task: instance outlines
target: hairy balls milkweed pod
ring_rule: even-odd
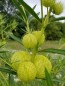
[[[42,45],[45,40],[45,35],[41,33],[43,32],[39,31],[33,31],[32,33],[34,34],[37,39],[37,42],[39,46]]]
[[[27,82],[35,79],[37,71],[36,73],[36,69],[33,63],[31,62],[24,62],[21,64],[20,65],[17,72],[18,76],[19,79],[25,82]]]
[[[49,59],[46,57],[42,55],[36,55],[34,60],[34,64],[37,70],[37,78],[45,78],[45,67],[50,74],[52,67],[52,65]]]
[[[55,3],[53,6],[53,13],[57,15],[61,14],[63,11],[63,6],[61,2],[57,2],[59,3]]]
[[[20,63],[24,62],[25,61],[31,61],[31,56],[28,52],[24,51],[18,51],[14,53],[11,58],[11,65],[13,69],[17,71],[18,68]]]
[[[48,7],[52,7],[55,2],[55,0],[42,0],[42,2],[43,6]]]
[[[23,44],[25,48],[34,48],[37,44],[37,40],[35,36],[33,34],[29,33],[29,34],[24,35],[22,40],[22,44]]]

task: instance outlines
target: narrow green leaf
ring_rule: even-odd
[[[5,81],[4,83],[1,77],[0,75],[0,84],[3,86],[4,86],[5,83],[5,86],[6,86]]]
[[[16,72],[10,69],[6,68],[1,68],[0,66],[0,71],[12,74],[16,75]]]
[[[37,5],[36,4],[33,8],[33,11],[35,9]]]
[[[9,37],[10,37],[21,44],[22,44],[21,41],[21,39],[17,37],[12,33],[10,32],[5,33],[9,35]]]
[[[9,80],[8,78],[9,82],[9,86],[16,86],[15,83],[14,78],[12,74],[9,74]]]
[[[53,82],[64,83],[65,85],[65,80],[57,79],[53,79]]]
[[[38,52],[42,52],[53,53],[65,55],[65,50],[59,49],[48,48],[48,49],[41,50]]]
[[[50,75],[47,70],[46,68],[45,70],[45,74],[46,78],[47,86],[53,86],[53,83]]]
[[[57,17],[59,18],[55,18],[51,21],[54,21],[65,20],[65,17]]]
[[[6,78],[2,72],[0,72],[0,78],[2,82],[3,80],[2,86],[3,84],[3,82],[5,86],[9,86],[8,82]]]
[[[29,13],[30,13],[40,22],[41,22],[40,18],[38,16],[34,11],[33,8],[32,8],[28,5],[22,0],[18,0],[27,11],[29,11]]]
[[[10,51],[6,51],[0,50],[0,53],[5,53]]]
[[[25,19],[26,21],[26,16],[22,8],[18,2],[17,0],[12,0],[12,1],[17,8],[20,12],[21,14]]]

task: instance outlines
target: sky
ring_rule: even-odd
[[[32,7],[36,5],[37,5],[35,9],[35,12],[40,12],[40,0],[24,0],[26,3]],[[62,13],[59,15],[54,15],[57,17],[61,16],[65,16],[65,0],[61,0],[63,5],[64,9]],[[43,11],[44,9],[43,13],[45,16],[46,12],[46,8],[44,6],[44,8]],[[60,0],[56,0],[58,3]],[[39,16],[40,16],[40,15],[39,14]]]

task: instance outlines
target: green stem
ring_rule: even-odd
[[[50,8],[48,12],[48,7],[47,10],[47,15],[45,19],[42,23],[42,29],[41,30],[43,34],[46,27],[49,23],[49,18],[51,11],[51,10]]]
[[[27,19],[26,25],[28,26],[26,27],[27,33],[30,33],[29,23]]]
[[[27,86],[27,82],[23,82],[23,86]]]
[[[3,40],[4,36],[3,34],[4,34],[2,30],[2,38]]]
[[[32,62],[33,62],[37,52],[38,52],[38,44],[32,51]]]
[[[25,8],[22,6],[22,8],[25,14],[26,18],[26,20],[23,15],[23,18],[26,25],[27,34],[28,33],[30,33],[30,31],[28,19],[27,17]]]
[[[11,82],[10,84],[10,72],[9,74],[9,86],[10,86]]]
[[[43,22],[43,9],[42,0],[40,0],[41,6],[41,18]]]
[[[51,11],[51,10],[50,8],[48,12],[48,7],[47,10],[47,18],[49,23],[49,18]]]
[[[32,58],[31,59],[33,63],[36,53],[36,50],[34,49],[32,52]]]
[[[32,52],[32,57],[34,58],[36,54],[36,50],[35,48]]]
[[[48,6],[47,8],[47,15],[48,13]]]

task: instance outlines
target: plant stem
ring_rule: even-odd
[[[10,72],[9,74],[9,86],[10,86],[11,82],[10,84]]]
[[[27,82],[23,82],[23,86],[27,86]]]
[[[46,16],[44,21],[42,23],[42,29],[41,30],[43,34],[46,27],[49,23],[49,18],[51,11],[51,9],[49,9],[49,11],[47,7],[47,16]]]
[[[41,6],[41,18],[43,22],[43,9],[42,0],[40,0]]]
[[[27,33],[30,33],[29,23],[27,19],[26,25],[28,26],[26,27]]]
[[[48,13],[48,6],[47,8],[47,15]]]
[[[4,34],[2,30],[2,38],[3,40],[4,36],[3,34]]]
[[[38,52],[38,44],[32,51],[32,62],[33,62],[37,52]]]

